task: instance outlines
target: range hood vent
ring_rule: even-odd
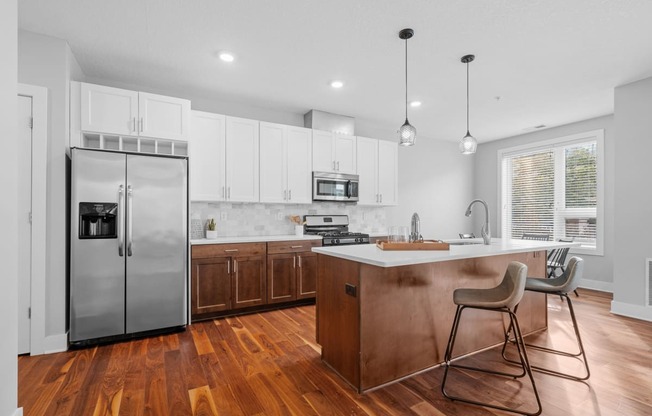
[[[337,133],[351,135],[355,135],[355,118],[312,109],[304,115],[304,127]]]

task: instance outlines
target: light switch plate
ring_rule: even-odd
[[[224,211],[220,213],[220,218],[222,221],[226,221],[227,219],[227,212]]]
[[[278,212],[276,216],[276,220],[280,221],[283,220],[283,214],[282,212]]]

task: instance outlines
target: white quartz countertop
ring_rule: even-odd
[[[567,243],[548,241],[493,239],[490,245],[483,245],[481,239],[474,239],[470,240],[446,240],[446,242],[480,242],[480,244],[460,245],[450,245],[450,250],[387,251],[379,249],[375,244],[361,245],[354,245],[327,247],[316,247],[312,249],[313,252],[382,267],[390,267],[437,262],[460,259],[473,258],[552,249],[566,247],[578,247],[581,243]]]
[[[256,236],[228,237],[220,237],[216,239],[191,239],[190,241],[191,245],[216,244],[246,243],[266,242],[283,241],[310,240],[321,240],[322,236],[306,235],[300,235],[291,234],[289,235],[278,235]]]

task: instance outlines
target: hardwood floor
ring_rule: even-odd
[[[446,400],[439,389],[444,369],[436,368],[400,382],[360,396],[320,361],[319,347],[315,342],[315,306],[293,308],[194,324],[181,333],[49,355],[18,357],[19,377],[18,405],[23,407],[25,415],[397,415],[489,415],[505,413]],[[585,384],[535,372],[535,379],[543,403],[543,415],[652,415],[652,323],[609,314],[610,295],[581,289],[579,297],[573,299],[591,370],[591,377]],[[532,394],[526,381],[481,376],[459,372],[449,374],[451,391],[514,406],[526,411],[532,408]],[[527,337],[527,341],[573,349],[572,329],[566,304],[557,297],[549,297],[549,331]],[[545,354],[529,349],[532,364],[555,366],[568,371],[581,370],[576,360]],[[487,366],[499,362],[499,350],[495,348],[467,359]]]

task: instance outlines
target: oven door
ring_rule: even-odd
[[[313,172],[313,201],[333,201],[358,202],[358,175],[349,175],[329,173],[319,172]]]

